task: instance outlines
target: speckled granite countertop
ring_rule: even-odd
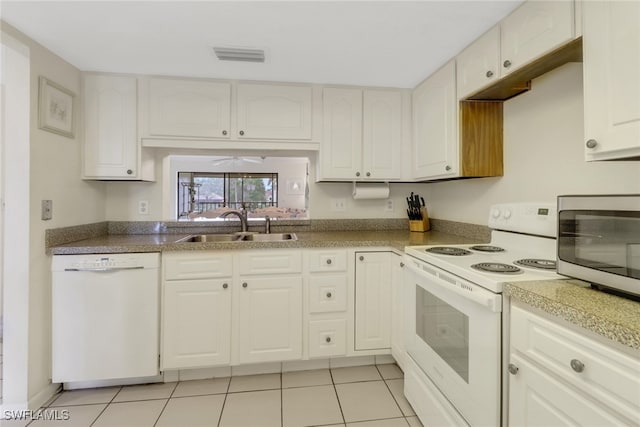
[[[478,243],[478,240],[436,231],[432,231],[424,233],[414,233],[404,230],[392,231],[336,231],[314,232],[295,232],[299,240],[293,241],[269,242],[253,242],[249,241],[233,242],[188,242],[176,243],[188,234],[126,234],[118,235],[110,234],[93,237],[65,244],[49,247],[48,252],[53,255],[61,255],[103,253],[153,252],[187,250],[217,250],[271,248],[308,248],[331,247],[390,247],[402,251],[405,246],[418,245]]]
[[[537,308],[586,329],[636,350],[640,350],[640,303],[591,289],[587,283],[576,280],[546,280],[505,284],[504,293],[513,299]]]

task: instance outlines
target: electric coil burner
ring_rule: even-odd
[[[442,255],[461,256],[470,255],[473,253],[470,251],[462,248],[456,247],[435,246],[424,250],[428,252],[435,254]]]
[[[516,260],[514,263],[521,266],[539,269],[544,270],[556,270],[556,260],[538,259],[527,258],[525,259]]]
[[[476,246],[471,246],[469,249],[481,252],[495,253],[499,252],[503,252],[506,250],[502,248],[497,246],[489,245],[474,245]]]
[[[489,262],[480,263],[471,265],[470,267],[477,270],[485,272],[504,274],[517,274],[523,271],[521,269],[513,265],[501,263]]]

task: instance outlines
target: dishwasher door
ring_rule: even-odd
[[[54,256],[52,262],[52,382],[73,382],[154,376],[159,373],[159,253],[139,254],[77,255]]]

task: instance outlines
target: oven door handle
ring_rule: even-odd
[[[434,268],[436,267],[426,266],[423,270],[420,263],[415,261],[404,262],[410,270],[419,276],[430,279],[430,284],[433,284],[447,291],[452,292],[464,298],[487,308],[491,311],[497,313],[502,311],[502,297],[479,286],[469,282],[460,280],[457,276],[447,274]]]

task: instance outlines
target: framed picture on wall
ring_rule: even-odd
[[[74,138],[74,104],[75,94],[59,85],[40,75],[39,84],[39,117],[38,124],[39,128],[48,131],[62,135],[70,138]]]

